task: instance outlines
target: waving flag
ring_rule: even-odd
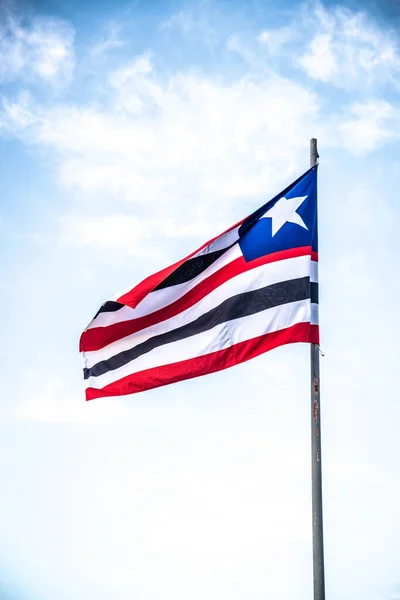
[[[314,166],[282,192],[252,214],[177,263],[149,277],[130,290],[104,303],[81,337],[79,350],[83,353],[87,400],[105,396],[115,396],[134,393],[221,370],[240,363],[283,344],[298,342],[319,343],[318,316],[317,191],[317,167]]]

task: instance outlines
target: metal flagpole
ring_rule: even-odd
[[[311,344],[310,349],[311,383],[311,416],[312,438],[312,519],[313,541],[313,569],[314,591],[314,600],[325,600],[324,550],[323,545],[323,522],[322,499],[322,474],[321,451],[320,403],[320,369],[319,362],[320,348],[318,344]],[[310,141],[310,167],[318,164],[317,139],[313,138]]]

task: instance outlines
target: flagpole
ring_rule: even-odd
[[[313,542],[313,562],[314,600],[325,600],[324,550],[323,545],[323,522],[322,499],[322,478],[321,445],[320,406],[320,369],[319,362],[320,348],[318,344],[311,344],[310,349],[311,383],[311,417],[312,439],[312,520]],[[317,139],[313,138],[310,141],[310,168],[318,163]]]

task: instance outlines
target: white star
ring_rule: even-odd
[[[296,224],[306,229],[308,229],[300,215],[296,211],[307,197],[306,195],[302,197],[296,197],[288,199],[284,197],[280,198],[271,209],[270,209],[260,218],[271,218],[272,222],[272,237],[281,229],[286,222]]]

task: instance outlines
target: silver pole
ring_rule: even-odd
[[[319,359],[320,349],[318,344],[311,344],[310,349],[311,383],[311,417],[312,439],[312,519],[313,541],[313,569],[314,591],[314,600],[325,600],[324,550],[323,545],[323,522],[322,499],[322,478],[321,445],[320,406],[320,372]],[[310,141],[310,167],[318,164],[317,139],[313,138]]]

